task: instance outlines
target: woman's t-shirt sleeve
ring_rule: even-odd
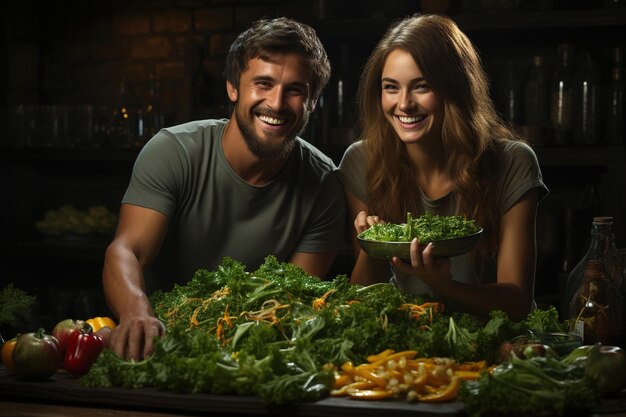
[[[508,142],[504,148],[503,166],[501,171],[502,175],[501,179],[502,183],[502,214],[507,211],[527,192],[532,189],[537,188],[539,192],[538,201],[541,201],[549,192],[547,187],[544,183],[538,160],[534,151],[527,145],[521,142]]]
[[[344,188],[353,194],[362,201],[368,203],[366,183],[367,163],[364,144],[361,140],[352,144],[346,149],[339,166],[339,178]]]

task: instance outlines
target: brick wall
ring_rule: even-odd
[[[316,2],[309,0],[294,1],[280,0],[221,0],[83,1],[75,0],[43,5],[31,0],[25,0],[4,20],[6,39],[6,103],[9,107],[19,104],[92,104],[102,106],[114,106],[117,100],[120,82],[126,79],[130,106],[141,106],[147,96],[149,79],[151,75],[159,82],[161,102],[166,112],[166,123],[173,123],[197,117],[216,116],[226,112],[227,104],[222,73],[224,58],[230,44],[241,30],[260,17],[286,15],[303,20],[309,19]],[[194,85],[201,85],[201,91],[194,89]]]

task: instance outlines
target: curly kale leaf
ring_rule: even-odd
[[[532,332],[539,334],[555,332],[558,333],[566,332],[566,326],[559,321],[559,316],[558,312],[554,306],[551,306],[547,309],[536,309],[529,313],[524,323]]]
[[[414,219],[410,213],[407,213],[407,219],[406,223],[397,224],[389,223],[380,223],[374,225],[360,234],[359,236],[364,239],[381,241],[402,242],[410,242],[413,238],[418,237],[421,242],[429,242],[467,236],[477,232],[479,229],[474,220],[469,220],[461,216],[444,216],[436,215],[428,212]]]
[[[512,322],[503,311],[497,310],[491,312],[489,321],[482,327],[478,331],[476,338],[476,356],[487,361],[487,363],[494,363],[496,359],[496,355],[499,347],[503,342],[511,339],[521,334],[525,331],[525,324],[522,322]]]
[[[529,359],[515,359],[497,366],[492,373],[484,372],[477,380],[465,382],[461,387],[459,398],[464,404],[466,413],[471,417],[476,417],[486,414],[506,414],[525,415],[550,414],[563,415],[569,410],[588,410],[598,402],[598,396],[580,366],[569,366],[554,358],[533,357]]]

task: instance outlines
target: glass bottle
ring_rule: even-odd
[[[575,75],[572,62],[574,48],[572,44],[559,44],[557,48],[557,62],[551,79],[550,118],[552,129],[554,146],[566,146],[571,144],[573,99],[575,79]]]
[[[563,316],[572,319],[576,317],[570,317],[570,305],[574,295],[583,284],[585,271],[590,260],[598,260],[603,262],[605,271],[610,270],[610,265],[615,249],[614,235],[612,229],[613,221],[613,217],[594,217],[592,222],[591,233],[591,241],[588,249],[581,259],[571,271],[568,276],[561,304],[561,312]]]
[[[532,62],[524,88],[524,124],[527,131],[527,135],[534,145],[541,145],[545,143],[546,132],[549,125],[549,110],[548,105],[549,101],[548,88],[548,82],[544,65],[544,58],[540,55],[536,55],[532,57]]]
[[[600,78],[598,67],[590,52],[586,51],[583,57],[582,64],[579,68],[576,81],[575,98],[574,126],[573,133],[575,144],[581,146],[591,146],[600,143],[600,93],[601,91]]]
[[[506,59],[501,88],[501,105],[504,117],[514,126],[519,126],[522,122],[522,90],[516,62],[514,59]]]
[[[622,48],[616,46],[613,50],[613,59],[607,91],[607,98],[606,102],[607,116],[606,126],[607,126],[606,138],[609,145],[621,145],[625,143],[624,134],[624,119],[626,115],[624,108],[624,101],[625,89],[623,77],[624,75]]]
[[[128,103],[127,88],[126,80],[124,78],[120,83],[117,103],[111,114],[112,118],[111,123],[109,123],[109,140],[114,147],[128,147],[132,144],[134,133],[133,133],[130,110]]]
[[[141,137],[141,145],[148,141],[153,136],[164,126],[164,119],[163,112],[159,97],[159,84],[155,80],[153,75],[150,75],[148,97],[146,103],[143,107],[142,111],[143,117],[143,127]]]
[[[609,346],[620,340],[623,332],[623,302],[621,294],[615,286],[607,271],[603,260],[592,259],[587,262],[583,277],[584,279],[582,284],[575,294],[570,304],[570,310],[569,314],[573,325],[573,333],[579,334],[583,339],[583,344],[592,345],[598,342]]]

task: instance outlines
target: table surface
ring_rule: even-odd
[[[179,393],[147,388],[135,389],[113,388],[88,388],[80,386],[78,379],[61,370],[46,381],[23,381],[8,373],[5,367],[0,366],[0,416],[26,417],[117,417],[130,415],[140,417],[227,416],[233,417],[272,416],[306,417],[373,416],[396,417],[438,417],[465,416],[462,403],[458,401],[436,404],[415,403],[401,400],[363,401],[329,397],[316,402],[298,404],[286,406],[268,406],[256,397],[194,393]],[[614,417],[626,415],[626,390],[622,390],[616,397],[603,400],[601,407],[591,413],[589,417]]]
[[[247,396],[179,393],[147,388],[136,389],[114,388],[89,388],[80,386],[78,379],[61,370],[46,381],[23,381],[8,373],[3,366],[0,370],[0,415],[23,416],[44,416],[49,417],[78,415],[92,417],[100,417],[119,416],[121,411],[130,411],[134,416],[139,411],[143,412],[142,417],[185,415],[268,416],[300,416],[304,417],[367,416],[418,417],[427,416],[438,417],[465,416],[462,403],[458,401],[438,404],[432,404],[409,402],[403,400],[363,401],[329,397],[316,402],[302,403],[286,406],[267,406],[259,398]]]

